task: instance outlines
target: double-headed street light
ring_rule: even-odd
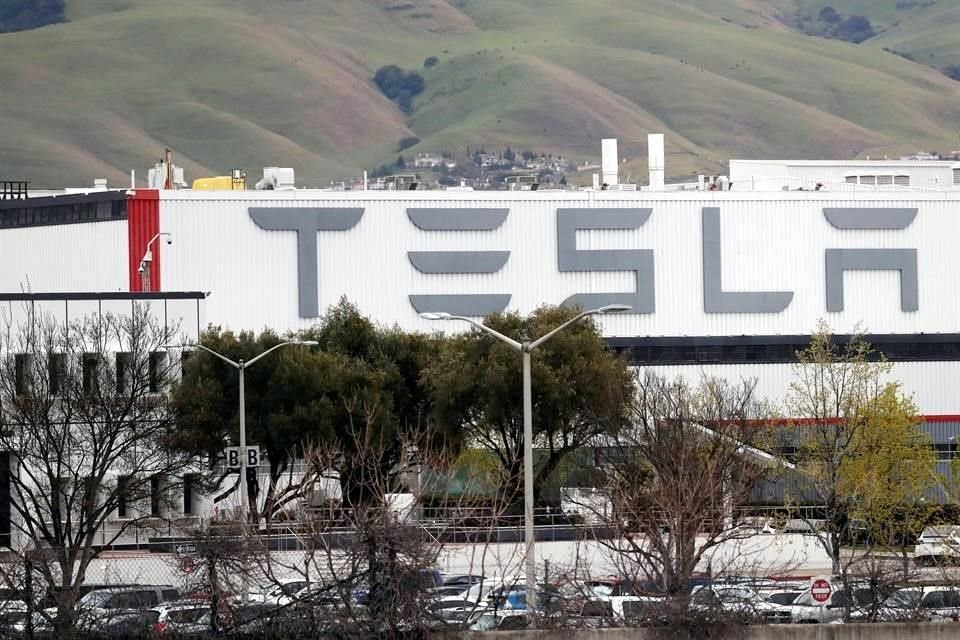
[[[239,374],[239,434],[240,462],[241,496],[240,504],[242,521],[246,522],[248,515],[247,503],[249,498],[247,471],[245,398],[245,370],[259,360],[270,353],[282,347],[289,346],[312,346],[317,345],[318,341],[308,340],[295,340],[279,343],[247,361],[241,359],[235,361],[212,349],[200,344],[174,345],[165,345],[166,348],[200,349],[220,359],[238,370]]]
[[[533,503],[534,484],[533,471],[532,387],[531,378],[531,352],[559,332],[587,316],[628,311],[633,307],[621,304],[613,304],[594,309],[584,311],[535,340],[520,342],[508,337],[472,318],[443,312],[431,313],[421,313],[420,317],[429,320],[458,320],[466,322],[491,335],[522,353],[523,397],[524,515],[525,534],[526,604],[528,614],[532,619],[536,614],[536,570]]]

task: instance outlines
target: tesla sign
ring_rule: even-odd
[[[611,304],[628,304],[634,314],[652,314],[656,309],[654,250],[644,248],[589,250],[576,248],[576,232],[584,230],[633,230],[642,228],[655,212],[652,208],[560,208],[556,210],[556,252],[558,272],[626,272],[632,275],[633,285],[627,292],[580,292],[565,299],[564,304],[593,308]],[[297,233],[299,315],[304,318],[319,317],[319,292],[318,251],[322,251],[322,233],[333,231],[348,231],[360,223],[364,208],[249,207],[249,215],[256,225],[266,230]],[[917,251],[913,248],[846,248],[842,246],[824,249],[826,310],[832,313],[844,310],[844,272],[849,271],[898,271],[900,310],[911,313],[919,309]],[[793,302],[793,291],[725,291],[722,286],[722,213],[719,207],[701,208],[701,245],[704,312],[714,314],[775,314],[783,311]],[[499,228],[507,219],[511,210],[504,208],[407,208],[408,221],[422,232],[461,231],[482,234]],[[411,251],[406,254],[412,268],[423,274],[491,274],[500,271],[512,256],[510,250],[485,251]],[[823,208],[823,217],[832,227],[852,235],[873,231],[899,231],[911,226],[917,215],[917,208]],[[505,310],[511,298],[510,292],[474,294],[409,294],[409,302],[417,312],[444,311],[458,315],[481,316]]]

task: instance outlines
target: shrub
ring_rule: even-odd
[[[0,32],[10,32],[34,29],[51,24],[59,23],[65,21],[65,0],[1,0],[0,5]]]
[[[876,35],[868,18],[860,15],[855,15],[847,18],[838,24],[834,33],[836,38],[859,44],[860,43]]]
[[[423,78],[417,72],[404,70],[394,65],[388,65],[378,69],[373,79],[375,83],[384,95],[392,100],[397,99],[402,92],[407,92],[412,96],[422,92],[425,85]]]
[[[439,61],[436,56],[430,56],[425,59],[423,64],[424,68],[428,69],[434,67]]]
[[[947,76],[956,81],[960,81],[960,65],[954,65],[943,68],[941,71]]]
[[[415,136],[408,136],[400,139],[397,146],[397,151],[403,151],[418,144],[421,140]]]

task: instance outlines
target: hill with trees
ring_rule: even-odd
[[[0,107],[0,178],[31,180],[35,186],[90,183],[97,176],[124,184],[133,168],[142,176],[168,146],[191,178],[245,168],[252,177],[264,166],[293,166],[301,185],[322,186],[395,159],[400,145],[408,158],[423,150],[464,156],[468,147],[536,149],[581,160],[598,158],[600,138],[617,136],[634,176],[643,173],[647,132],[667,133],[667,167],[672,176],[721,172],[729,157],[854,158],[957,147],[960,87],[951,68],[960,64],[959,6],[945,0],[654,0],[639,3],[616,0],[362,0],[279,0],[269,3],[246,0],[67,0],[62,22],[0,35],[0,83],[9,88]]]

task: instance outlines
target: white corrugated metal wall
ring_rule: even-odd
[[[296,236],[294,231],[266,231],[256,226],[246,211],[249,206],[364,207],[365,213],[353,230],[318,233],[319,304],[321,311],[346,296],[374,320],[410,329],[431,330],[439,327],[419,318],[407,297],[414,294],[510,293],[509,309],[527,312],[542,304],[555,304],[576,293],[624,292],[633,288],[634,276],[628,272],[560,273],[557,264],[556,208],[653,207],[651,218],[637,230],[579,231],[578,249],[653,249],[655,256],[656,314],[627,314],[602,320],[606,336],[807,334],[819,318],[826,318],[839,333],[858,327],[874,333],[956,332],[960,303],[954,283],[960,270],[958,196],[943,194],[852,198],[838,194],[680,194],[445,192],[299,192],[165,193],[161,199],[161,230],[174,233],[176,243],[165,249],[162,278],[164,290],[209,290],[208,321],[235,329],[293,329],[311,324],[315,319],[298,317]],[[901,312],[897,272],[848,272],[845,277],[845,311],[826,312],[824,255],[827,248],[917,248],[919,266],[919,312]],[[761,314],[704,314],[701,248],[701,208],[721,207],[724,291],[793,291],[794,299],[784,312]],[[511,213],[496,231],[421,231],[407,218],[407,207],[506,207]],[[495,274],[424,275],[409,263],[407,251],[498,250],[512,252],[505,266]],[[899,231],[839,230],[829,224],[821,211],[825,207],[917,207],[920,213],[909,227]]]
[[[11,292],[125,291],[129,290],[127,225],[125,220],[3,229],[0,233],[0,254],[3,258],[4,269],[0,273],[0,291]]]
[[[888,380],[900,383],[903,393],[911,396],[923,414],[933,417],[954,418],[943,422],[957,422],[956,416],[960,416],[960,399],[956,391],[957,382],[960,378],[960,362],[900,362],[894,364]],[[794,364],[720,364],[716,365],[687,365],[644,367],[638,368],[640,373],[646,370],[653,371],[670,379],[681,377],[693,383],[712,377],[725,379],[732,382],[756,380],[756,395],[769,401],[780,410],[781,415],[788,415],[784,402],[789,392],[790,386],[795,380]],[[958,430],[955,425],[951,436]]]

